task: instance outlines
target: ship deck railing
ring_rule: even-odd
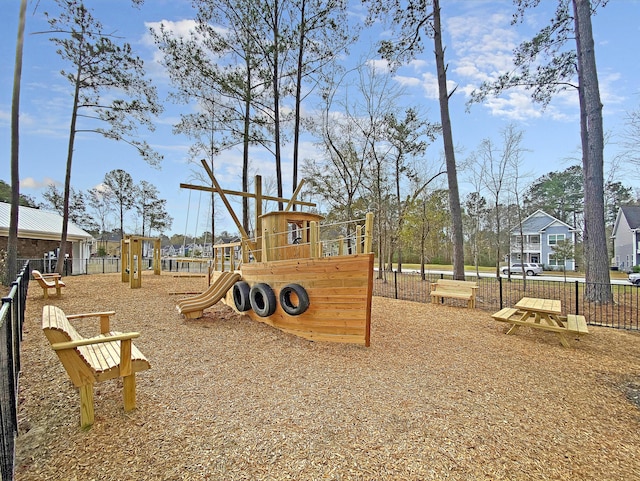
[[[300,238],[295,228],[289,230],[285,233],[288,240],[287,245],[273,245],[273,239],[283,239],[282,232],[264,232],[262,237],[257,240],[245,239],[238,242],[213,245],[213,256],[210,267],[211,273],[238,270],[243,263],[276,261],[277,260],[318,258],[334,256],[355,255],[372,252],[372,214],[368,214],[365,218],[333,223],[323,223],[311,222],[308,230]]]

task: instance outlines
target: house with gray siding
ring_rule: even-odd
[[[517,262],[534,263],[542,264],[546,270],[576,270],[575,259],[560,259],[555,256],[554,246],[560,241],[569,240],[574,246],[576,242],[576,229],[541,210],[538,210],[522,221],[522,229],[518,225],[510,231],[510,255],[511,263]]]
[[[632,271],[633,267],[640,265],[640,206],[629,206],[621,206],[617,214],[612,234],[614,253],[614,257],[612,260],[612,267],[616,267],[622,271]]]

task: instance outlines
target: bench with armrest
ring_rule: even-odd
[[[38,282],[40,286],[43,290],[44,297],[45,299],[49,298],[49,289],[55,289],[57,297],[60,297],[61,293],[61,288],[65,287],[65,283],[61,280],[61,276],[57,273],[47,274],[43,274],[37,270],[32,270],[32,275],[34,279]]]
[[[430,294],[432,298],[432,302],[437,302],[445,298],[449,298],[466,300],[469,308],[475,308],[475,302],[478,286],[477,282],[442,279],[439,279],[437,282],[431,283],[431,290]]]
[[[110,316],[115,315],[114,311],[67,315],[58,307],[48,305],[43,307],[42,324],[43,330],[52,347],[58,356],[74,385],[79,388],[80,398],[80,421],[82,427],[90,426],[94,421],[93,385],[98,382],[123,377],[124,410],[129,412],[135,408],[136,394],[135,373],[150,368],[150,363],[131,340],[140,336],[138,332],[123,333],[110,330]],[[80,335],[68,320],[75,319],[91,318],[98,317],[100,321],[100,334],[94,337],[86,338]]]

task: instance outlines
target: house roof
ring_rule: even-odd
[[[620,209],[622,213],[625,217],[631,229],[640,229],[640,206],[626,205],[628,206],[621,206]]]
[[[543,231],[551,225],[556,224],[565,226],[570,230],[574,230],[574,228],[558,219],[548,214],[541,210],[537,210],[532,214],[522,221],[522,231],[526,233],[534,232],[538,233]],[[511,230],[512,233],[519,232],[520,228],[519,226]]]
[[[27,238],[53,240],[60,240],[62,229],[63,217],[57,213],[53,212],[29,207],[19,206],[18,221],[18,237],[23,238]],[[0,203],[0,236],[8,236],[10,219],[10,213],[11,205],[8,203]],[[88,233],[73,223],[69,221],[68,226],[67,241],[79,241],[92,239],[92,235]]]

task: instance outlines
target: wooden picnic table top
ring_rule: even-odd
[[[524,297],[515,304],[515,307],[526,311],[554,314],[560,314],[562,313],[560,300]]]

